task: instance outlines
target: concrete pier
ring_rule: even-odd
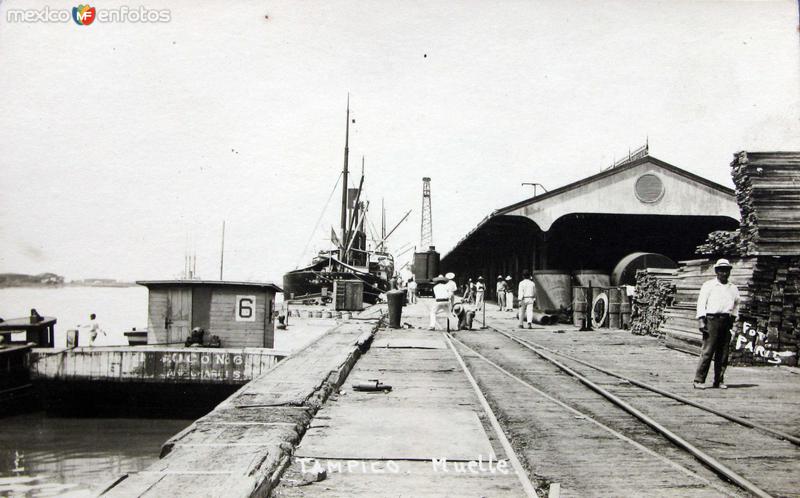
[[[441,332],[381,329],[377,334],[370,349],[359,361],[338,395],[330,400],[318,413],[296,451],[292,464],[276,494],[281,497],[402,495],[407,496],[524,496],[518,477],[496,437],[473,389]],[[389,392],[358,392],[352,386],[375,378],[393,387]],[[404,320],[420,326],[428,307],[420,305],[404,308]],[[309,484],[306,479],[321,468],[327,475],[323,481]]]
[[[122,476],[106,488],[104,495],[124,497],[139,496],[212,496],[243,497],[267,495],[277,482],[280,472],[287,463],[294,446],[298,442],[317,409],[344,380],[376,328],[377,320],[350,321],[331,329],[317,340],[281,362],[242,388],[215,409],[169,440],[162,449],[162,458],[143,472]]]

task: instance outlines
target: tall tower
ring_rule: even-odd
[[[432,233],[432,217],[431,202],[430,183],[431,179],[428,177],[423,177],[423,184],[422,208],[421,223],[421,230],[420,249],[418,250],[425,251],[433,244]]]

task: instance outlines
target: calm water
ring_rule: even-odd
[[[76,419],[48,417],[41,413],[1,418],[0,427],[0,496],[90,496],[111,480],[123,474],[144,469],[158,458],[161,443],[190,424],[192,420],[94,419]]]
[[[133,329],[147,329],[147,310],[148,290],[142,286],[117,288],[87,287],[33,288],[0,288],[0,316],[6,319],[29,316],[31,308],[35,308],[41,315],[57,318],[55,341],[55,346],[66,346],[66,330],[89,322],[89,315],[95,312],[100,327],[107,332],[107,336],[99,335],[96,345],[123,345],[128,343],[122,332]],[[88,341],[87,333],[79,335],[79,345],[86,345]]]
[[[48,417],[42,413],[0,418],[0,496],[90,496],[106,483],[122,474],[141,470],[158,459],[161,444],[190,424],[192,420],[67,418]],[[86,287],[63,287],[59,288],[0,288],[0,317],[9,318],[28,316],[32,307],[42,315],[56,317],[56,346],[65,346],[66,330],[88,322],[89,313],[96,313],[101,327],[108,335],[98,337],[97,345],[127,345],[123,332],[132,328],[146,329],[148,289],[141,287],[117,288]],[[289,330],[275,330],[275,348],[284,351],[294,351],[320,335],[331,326],[331,321],[292,319]]]

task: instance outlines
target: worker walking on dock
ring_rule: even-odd
[[[497,303],[500,311],[504,311],[505,307],[506,297],[506,293],[507,287],[503,278],[501,274],[497,278],[496,289],[497,299]]]
[[[519,323],[518,328],[524,328],[524,321],[525,323],[527,320],[528,328],[532,328],[532,321],[533,307],[535,299],[536,286],[530,277],[530,272],[527,270],[523,270],[523,278],[518,287],[518,295],[520,304],[519,311]],[[528,311],[530,308],[530,318],[528,318]]]
[[[430,312],[430,317],[429,330],[436,330],[437,317],[441,311],[449,318],[451,310],[451,298],[452,294],[449,289],[448,284],[448,279],[439,274],[433,281],[434,284],[433,291],[435,301],[431,307]]]
[[[737,286],[729,282],[732,266],[727,259],[719,259],[714,266],[716,278],[705,282],[701,287],[698,299],[696,316],[698,320],[703,339],[701,354],[696,370],[693,387],[697,389],[704,389],[706,378],[713,357],[714,363],[714,376],[713,387],[725,389],[724,378],[725,369],[727,365],[732,326],[738,316],[740,296]]]

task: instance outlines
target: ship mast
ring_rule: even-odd
[[[341,239],[343,245],[347,239],[348,232],[347,227],[347,212],[348,190],[348,173],[349,145],[349,125],[350,121],[349,114],[349,94],[348,92],[347,103],[346,138],[344,152],[343,178],[342,189],[341,222]],[[344,245],[341,249],[340,259],[346,263],[347,259],[346,248],[345,250]]]

